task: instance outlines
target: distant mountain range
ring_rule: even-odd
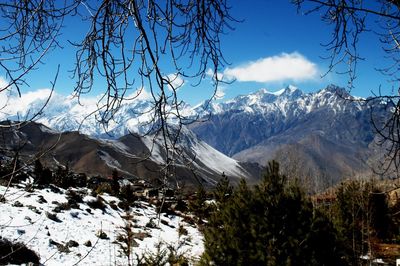
[[[143,178],[157,182],[163,179],[163,169],[166,165],[165,150],[162,145],[162,139],[149,136],[141,136],[134,134],[129,134],[117,139],[100,139],[91,137],[75,131],[69,132],[63,132],[55,131],[41,124],[31,122],[13,127],[7,127],[7,122],[2,122],[0,129],[0,151],[11,159],[17,151],[23,162],[33,161],[39,157],[43,164],[54,167],[58,165],[67,166],[76,173],[84,173],[90,176],[95,175],[100,175],[104,177],[110,176],[115,168],[123,176],[129,178]],[[199,140],[194,134],[187,130],[181,132],[180,151],[173,166],[174,177],[168,177],[171,185],[182,184],[189,186],[196,186],[200,183],[206,186],[213,186],[224,173],[234,182],[242,178],[247,179],[249,183],[255,182],[259,175],[259,168],[248,163],[240,163],[217,151],[203,141]]]
[[[198,164],[198,169],[206,166],[213,168],[211,162],[216,163],[220,169],[204,170],[208,172],[230,172],[222,169],[220,165],[234,165],[236,161],[227,161],[226,157],[209,157],[211,147],[237,160],[265,165],[269,159],[278,159],[284,166],[284,170],[306,177],[318,177],[318,182],[314,182],[313,186],[322,187],[328,182],[336,182],[342,178],[369,173],[371,162],[382,151],[374,145],[375,134],[371,121],[371,106],[374,106],[374,112],[379,116],[385,116],[387,111],[385,103],[367,101],[351,96],[345,89],[331,85],[314,93],[305,93],[293,86],[289,86],[277,92],[270,92],[264,89],[223,102],[204,102],[194,107],[187,105],[182,106],[182,113],[189,118],[199,117],[206,121],[192,123],[189,127],[197,136],[185,129],[182,139],[191,155],[186,157],[196,157],[203,162]],[[134,137],[125,135],[131,132],[144,133],[148,128],[148,121],[152,118],[145,112],[151,108],[151,101],[144,99],[127,102],[115,113],[114,118],[108,125],[106,134],[103,126],[96,119],[94,115],[87,117],[94,110],[94,104],[83,105],[56,95],[49,103],[41,116],[37,121],[58,131],[73,131],[79,129],[81,133],[91,136],[90,141],[110,145],[117,140],[129,146],[129,142],[124,140]],[[0,118],[16,119],[26,116],[28,112],[34,113],[41,105],[44,99],[27,103],[24,110],[19,110],[18,115],[5,112]],[[150,150],[145,138],[136,142]],[[155,162],[158,155],[152,155]],[[138,155],[137,150],[133,154]],[[110,140],[99,140],[103,138]]]
[[[374,158],[383,150],[374,145],[375,133],[371,118],[371,106],[375,107],[373,117],[387,116],[387,104],[376,101],[366,101],[352,96],[344,89],[333,85],[314,93],[304,93],[300,90],[290,86],[278,92],[272,93],[264,89],[252,94],[238,97],[228,102],[216,104],[211,107],[217,112],[206,122],[193,124],[190,128],[203,140],[222,152],[240,161],[246,161],[257,162],[265,166],[268,160],[275,159],[280,161],[287,173],[313,178],[313,186],[322,188],[343,178],[369,174]]]

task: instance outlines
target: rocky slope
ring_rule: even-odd
[[[212,106],[213,110],[218,110],[208,121],[191,125],[191,129],[202,139],[220,151],[238,160],[256,162],[265,165],[269,159],[278,159],[288,170],[289,164],[297,164],[297,168],[303,168],[301,175],[312,176],[319,179],[324,179],[320,182],[336,182],[342,178],[368,173],[370,169],[368,161],[374,152],[382,152],[378,150],[373,151],[370,147],[375,137],[375,133],[371,120],[371,106],[374,106],[374,116],[384,116],[387,109],[383,103],[368,102],[350,95],[343,89],[332,85],[315,93],[304,93],[295,87],[289,87],[274,93],[262,90],[250,95],[240,96],[230,101]]]
[[[160,137],[148,136],[140,136],[133,134],[126,135],[118,139],[98,139],[76,132],[61,132],[55,131],[41,124],[33,123],[25,123],[18,127],[0,127],[0,148],[3,152],[7,151],[11,157],[17,150],[19,155],[24,157],[24,161],[30,161],[39,156],[43,162],[50,166],[59,164],[70,167],[73,171],[90,175],[110,176],[114,168],[122,174],[127,177],[138,177],[150,180],[156,180],[162,178],[162,169],[166,164],[166,158],[163,145]],[[174,166],[176,180],[187,185],[197,185],[199,181],[205,185],[213,185],[224,173],[234,181],[244,177],[251,182],[258,178],[246,169],[246,165],[228,157],[197,138],[194,134],[185,130],[181,132],[181,140],[179,144],[180,152],[176,159]],[[4,122],[3,126],[8,123]]]

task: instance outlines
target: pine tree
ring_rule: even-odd
[[[233,188],[230,184],[229,180],[225,174],[222,174],[222,176],[220,180],[218,182],[215,188],[213,195],[217,203],[222,203],[224,202],[232,196],[233,192]]]
[[[112,181],[111,186],[112,184],[112,189],[117,196],[120,191],[120,186],[119,182],[120,178],[118,171],[115,167],[112,172],[112,177],[111,175]]]
[[[253,189],[249,188],[244,180],[241,181],[231,197],[225,201],[220,203],[210,218],[205,231],[205,251],[202,262],[206,264],[211,262],[217,265],[309,265],[312,253],[310,249],[309,240],[313,215],[311,204],[302,191],[296,184],[289,186],[286,182],[286,177],[279,173],[279,165],[275,162],[270,162],[262,182]]]
[[[371,207],[372,213],[372,226],[374,229],[376,235],[379,239],[384,240],[390,239],[391,229],[390,213],[387,195],[377,188],[373,188],[371,195],[370,193],[369,203]]]
[[[341,235],[337,230],[335,226],[331,220],[324,211],[318,209],[314,211],[314,217],[308,242],[309,247],[312,253],[312,261],[310,261],[310,265],[318,265],[333,266],[350,265],[350,261],[348,259],[348,255],[344,240]]]
[[[34,173],[36,178],[39,179],[40,179],[41,175],[43,171],[43,166],[39,159],[37,159],[35,160],[34,169]]]
[[[203,258],[203,263],[207,264],[211,261],[217,265],[238,265],[245,264],[249,259],[249,244],[255,240],[251,238],[251,233],[248,227],[251,219],[249,209],[251,197],[250,192],[245,180],[241,180],[238,187],[235,191],[232,197],[228,200],[220,203],[218,209],[213,212],[209,219],[205,232],[205,247],[206,251]]]
[[[203,186],[199,185],[196,192],[195,197],[193,200],[189,201],[188,207],[191,212],[195,214],[198,219],[198,223],[202,223],[203,219],[207,217],[208,215],[208,206],[206,203],[207,198],[207,194]]]
[[[34,165],[34,170],[35,180],[38,185],[43,185],[44,182],[43,177],[43,166],[39,159],[36,159]]]
[[[310,259],[310,255],[308,251],[308,238],[312,221],[312,207],[311,203],[305,196],[303,192],[296,182],[289,186],[286,176],[279,174],[279,166],[277,162],[273,161],[269,164],[261,184],[255,187],[256,213],[254,214],[257,219],[256,228],[259,230],[255,234],[259,236],[256,247],[257,253],[254,258],[260,257],[265,259],[264,263],[275,265],[285,265],[294,263],[305,266]],[[266,251],[263,255],[262,246],[266,247]],[[259,217],[257,213],[262,215],[262,221]]]
[[[352,259],[352,264],[357,264],[360,260],[360,256],[371,253],[372,249],[372,243],[377,239],[384,240],[389,237],[389,230],[391,226],[389,215],[390,211],[388,205],[386,195],[377,188],[373,181],[362,181],[354,180],[349,182],[344,183],[339,187],[337,195],[337,200],[335,204],[335,213],[337,218],[335,221],[337,227],[343,236]]]

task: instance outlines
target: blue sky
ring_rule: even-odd
[[[331,83],[346,87],[348,76],[331,73],[320,79],[321,74],[325,73],[329,62],[320,57],[328,55],[321,43],[325,43],[330,40],[331,29],[320,20],[320,14],[316,13],[307,16],[297,13],[296,7],[291,4],[289,0],[254,0],[250,1],[232,0],[232,15],[243,22],[234,24],[235,30],[222,37],[222,47],[225,57],[230,64],[223,72],[227,78],[237,80],[231,84],[222,86],[219,95],[225,99],[229,99],[241,94],[246,94],[264,88],[274,91],[291,84],[307,92],[319,90]],[[61,69],[56,88],[56,92],[67,95],[72,92],[74,84],[69,70],[73,69],[75,52],[66,40],[77,40],[85,31],[85,27],[72,20],[67,22],[62,41],[64,49],[52,52],[45,58],[46,64],[41,66],[38,70],[28,77],[28,82],[31,86],[26,90],[34,90],[49,87],[56,70],[58,63]],[[378,39],[374,34],[368,33],[361,39],[360,52],[366,59],[360,63],[354,89],[351,94],[364,97],[371,95],[371,91],[377,92],[380,84],[385,88],[384,92],[388,92],[392,85],[386,82],[387,78],[373,69],[389,64],[383,59],[384,55]],[[209,79],[204,81],[199,87],[192,87],[188,80],[179,91],[180,97],[191,104],[195,104],[209,97],[212,93]],[[103,85],[99,81],[93,94],[100,93]]]
[[[331,83],[341,86],[346,87],[349,76],[331,73],[324,77],[320,78],[328,69],[329,61],[321,58],[330,55],[321,44],[328,42],[331,36],[331,28],[322,22],[319,13],[304,15],[298,13],[296,7],[287,1],[275,0],[263,0],[241,1],[232,1],[233,15],[238,18],[245,20],[241,23],[236,24],[236,30],[224,37],[224,51],[227,59],[231,64],[230,68],[245,65],[255,61],[273,57],[281,57],[284,53],[292,55],[296,53],[302,56],[308,61],[314,64],[318,72],[312,79],[304,75],[304,79],[297,79],[283,78],[279,80],[266,82],[243,82],[237,81],[230,85],[224,86],[225,98],[231,98],[238,94],[245,94],[256,90],[262,87],[272,90],[277,90],[290,84],[294,85],[307,92],[320,89]],[[385,62],[382,48],[377,36],[372,33],[366,33],[360,40],[359,52],[366,59],[359,63],[357,77],[352,94],[364,97],[370,96],[372,91],[376,93],[380,85],[386,88],[385,92],[389,92],[393,84],[387,83],[388,78],[377,72],[375,68],[387,66],[391,62]],[[265,75],[272,69],[265,68]]]

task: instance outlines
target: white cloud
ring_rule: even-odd
[[[216,76],[220,82],[221,81],[228,81],[226,80],[225,80],[223,74],[219,72],[215,73],[210,67],[206,72],[206,75],[211,78],[214,79],[215,77]]]
[[[215,91],[214,99],[218,100],[224,98],[225,94],[225,88],[221,86],[220,85],[217,89],[216,93]]]
[[[39,90],[27,92],[28,93],[23,93],[22,92],[21,97],[17,96],[10,97],[9,102],[9,104],[13,109],[19,111],[17,112],[24,111],[30,106],[34,103],[40,101],[44,103],[48,98],[51,94],[51,89],[39,89]]]
[[[143,100],[143,101],[147,100],[151,100],[153,98],[150,92],[149,92],[143,87],[141,88],[136,90],[124,98],[127,98],[122,102],[125,103],[131,103],[138,100]]]
[[[25,119],[27,115],[32,115],[35,111],[37,112],[44,105],[51,93],[51,89],[39,89],[39,90],[23,93],[22,93],[20,98],[15,91],[4,91],[0,92],[0,120],[6,119],[9,116],[15,115],[19,115],[21,119]]]
[[[177,90],[183,86],[185,82],[179,74],[170,74],[164,77],[164,78],[168,80],[169,83],[167,87],[172,91],[173,89],[176,90]]]
[[[6,88],[9,84],[9,82],[2,76],[0,76],[0,91],[3,91],[5,87]]]
[[[295,52],[293,53],[283,53],[279,55],[270,57],[262,58],[256,61],[252,61],[240,66],[226,69],[223,74],[226,79],[241,81],[249,81],[265,83],[270,82],[277,82],[290,80],[294,81],[298,81],[314,79],[317,77],[318,71],[317,65],[309,60],[299,53]]]
[[[8,85],[8,83],[4,77],[0,76],[0,107],[2,110],[7,103],[10,95],[10,91],[8,90],[4,90]]]
[[[20,113],[26,113],[28,107],[32,105],[33,103],[40,102],[44,104],[48,98],[51,94],[51,89],[43,88],[45,89],[40,89],[23,93],[22,92],[20,97],[16,89],[13,85],[5,90],[4,89],[10,84],[4,77],[0,76],[0,108],[2,113],[9,113],[13,114]]]
[[[21,94],[21,98],[15,91],[10,91],[8,90],[0,92],[0,121],[17,115],[20,119],[28,119],[34,115],[41,109],[51,95],[51,98],[44,109],[44,113],[49,114],[59,113],[65,108],[70,110],[70,112],[80,117],[83,117],[96,111],[99,107],[103,106],[106,100],[102,97],[103,95],[80,97],[78,105],[78,97],[71,95],[66,96],[58,93],[55,91],[51,92],[51,89],[40,89],[33,91],[25,92]],[[133,91],[125,97],[122,104],[130,104],[142,100],[151,100],[152,98],[151,94],[144,88]],[[0,87],[5,84],[0,75]]]

